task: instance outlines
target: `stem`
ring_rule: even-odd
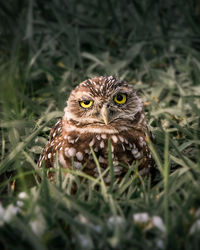
[[[167,131],[165,134],[165,141],[164,158],[164,172],[163,170],[164,176],[164,210],[165,216],[166,234],[166,245],[168,241],[169,223],[169,205],[168,194],[169,188],[168,184],[169,170],[169,135]]]

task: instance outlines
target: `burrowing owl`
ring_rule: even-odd
[[[91,153],[91,148],[93,148],[101,167],[102,172],[108,167],[108,140],[110,137],[114,171],[115,177],[122,177],[127,171],[127,167],[133,164],[138,164],[138,168],[141,175],[145,175],[151,172],[153,164],[152,156],[145,140],[148,136],[148,130],[144,113],[142,100],[137,95],[131,86],[126,82],[111,76],[107,77],[98,77],[86,80],[78,85],[71,93],[68,100],[66,108],[64,110],[64,116],[55,125],[51,130],[50,135],[50,139],[42,153],[39,160],[39,168],[44,160],[45,167],[49,168],[48,177],[53,179],[53,170],[56,166],[56,154],[59,163],[64,169],[73,167],[86,173],[94,177],[98,177],[98,170]],[[104,180],[109,184],[109,171]]]

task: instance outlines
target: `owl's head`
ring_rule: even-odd
[[[137,113],[142,111],[142,103],[140,98],[136,94],[131,85],[123,81],[111,76],[107,77],[98,77],[86,80],[78,85],[71,93],[68,100],[67,105],[65,109],[65,119],[70,120],[78,124],[86,126],[90,124],[95,124],[107,126],[114,126],[114,124],[118,124],[122,121],[128,123],[133,122]]]

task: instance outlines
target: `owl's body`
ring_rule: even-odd
[[[143,110],[143,105],[141,100],[129,84],[113,77],[101,77],[89,79],[83,82],[74,89],[69,97],[63,118],[57,122],[50,132],[50,139],[40,157],[39,164],[40,168],[44,160],[45,166],[50,170],[56,167],[56,156],[58,157],[58,161],[62,168],[67,168],[72,169],[72,162],[75,169],[81,170],[90,175],[95,177],[99,174],[91,152],[92,147],[101,166],[102,173],[108,166],[108,139],[110,138],[113,163],[114,169],[114,173],[116,177],[122,177],[127,171],[127,167],[137,162],[139,171],[142,176],[150,173],[153,163],[152,156],[145,140],[148,136],[148,131],[145,116]],[[109,171],[104,180],[109,184]],[[48,177],[53,178],[53,171],[49,171]],[[64,170],[63,175],[67,172]]]

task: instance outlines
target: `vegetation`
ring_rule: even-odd
[[[0,175],[0,249],[7,249],[155,249],[199,249],[200,241],[200,129],[200,9],[199,1],[192,0],[160,1],[146,0],[127,1],[113,0],[104,1],[98,0],[52,0],[48,1],[30,0],[7,0],[0,3],[0,129],[1,154]],[[113,182],[112,187],[106,187],[101,177],[95,180],[84,176],[83,183],[78,181],[79,171],[74,171],[73,176],[61,181],[59,168],[57,173],[58,179],[57,184],[50,183],[45,177],[45,170],[39,171],[36,164],[40,153],[47,141],[50,128],[63,113],[64,106],[71,89],[80,82],[90,77],[99,75],[114,75],[126,80],[144,97],[149,124],[155,137],[155,142],[149,142],[150,146],[158,167],[157,181],[152,187],[149,180],[141,178],[132,168],[120,183]],[[77,194],[69,195],[73,180],[78,184]],[[43,176],[42,184],[37,183],[36,174]]]

